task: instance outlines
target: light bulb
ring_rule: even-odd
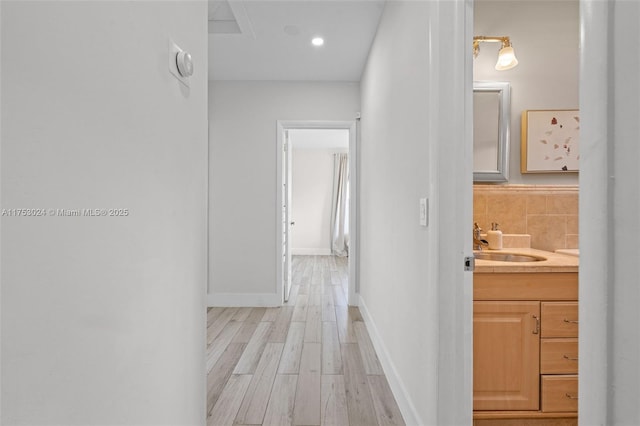
[[[323,38],[319,37],[314,37],[316,38],[313,38],[311,42],[312,42],[313,45],[318,47],[323,45],[324,43],[324,42]]]

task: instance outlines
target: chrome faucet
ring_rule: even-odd
[[[474,223],[473,238],[473,250],[482,250],[483,246],[487,246],[488,248],[488,241],[481,239],[481,233],[482,229],[480,228],[478,222]]]

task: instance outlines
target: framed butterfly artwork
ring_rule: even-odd
[[[522,114],[521,128],[522,132],[521,143],[521,173],[575,173],[579,171],[579,162],[580,156],[579,143],[580,123],[579,110],[525,110]]]

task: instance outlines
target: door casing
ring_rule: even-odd
[[[276,241],[278,246],[276,250],[276,276],[277,294],[282,295],[282,301],[285,302],[285,287],[283,281],[282,259],[285,254],[283,246],[283,193],[282,189],[285,163],[283,156],[283,146],[285,142],[285,130],[298,129],[349,129],[349,157],[350,179],[350,211],[349,215],[350,227],[349,277],[348,288],[348,304],[353,307],[358,305],[358,286],[357,265],[359,240],[358,235],[358,171],[357,164],[358,155],[356,121],[301,121],[277,120],[276,172],[276,204],[277,208],[276,219]]]

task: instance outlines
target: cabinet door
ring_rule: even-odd
[[[540,302],[480,301],[474,303],[474,365],[473,382],[474,396],[474,410],[539,410],[539,332]]]

